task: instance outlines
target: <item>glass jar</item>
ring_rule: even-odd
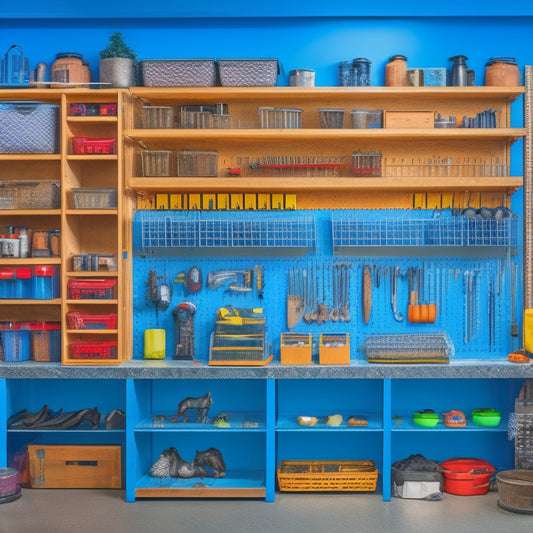
[[[391,87],[408,86],[407,73],[407,58],[402,55],[393,55],[390,59],[386,66],[385,77],[385,85]]]
[[[358,86],[370,86],[371,76],[371,60],[364,58],[357,58],[352,61],[353,73],[354,82],[353,85]]]
[[[501,87],[520,86],[520,73],[514,57],[493,57],[486,63],[485,78],[485,86],[497,86]]]
[[[338,80],[339,86],[344,87],[354,86],[353,79],[353,71],[352,64],[347,61],[339,63],[338,70]]]

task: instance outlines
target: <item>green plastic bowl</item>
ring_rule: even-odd
[[[472,418],[475,425],[486,427],[494,427],[498,426],[501,420],[501,413],[495,409],[489,408],[480,408],[472,411]]]
[[[438,414],[431,410],[425,410],[418,412],[414,413],[413,418],[413,423],[418,426],[431,428],[436,426],[439,421],[439,417]]]

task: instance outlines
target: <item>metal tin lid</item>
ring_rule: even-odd
[[[353,59],[352,63],[354,64],[361,63],[366,64],[370,64],[371,62],[372,61],[366,58],[355,58],[357,59]]]
[[[389,61],[400,60],[407,61],[407,57],[402,55],[395,55],[390,57]]]
[[[83,60],[83,58],[82,54],[78,53],[70,52],[65,52],[61,53],[57,53],[56,55],[56,59],[70,58],[74,58],[78,59]]]
[[[488,66],[494,63],[499,62],[511,64],[516,65],[516,60],[514,57],[506,56],[498,56],[494,57],[491,57],[486,64],[486,66]]]
[[[289,73],[290,76],[303,74],[308,73],[313,73],[316,71],[309,69],[294,69],[296,70],[291,70]]]

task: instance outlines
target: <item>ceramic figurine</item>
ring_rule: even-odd
[[[168,477],[188,479],[196,477],[209,477],[207,471],[201,466],[194,463],[196,462],[187,462],[183,460],[175,448],[171,447],[163,451],[158,459],[151,467],[149,471],[149,476],[157,478],[164,478]]]
[[[188,397],[181,401],[178,406],[178,410],[172,421],[176,422],[178,418],[182,417],[190,409],[198,409],[198,416],[197,423],[206,423],[209,409],[212,404],[211,393],[207,392],[206,394],[198,398]]]
[[[226,466],[220,451],[214,448],[211,448],[202,452],[196,451],[196,454],[194,462],[195,466],[202,468],[206,467],[213,471],[213,477],[217,478],[224,477],[225,475]]]

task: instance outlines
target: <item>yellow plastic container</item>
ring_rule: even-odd
[[[524,309],[523,330],[523,342],[525,350],[529,352],[533,352],[533,309]]]
[[[165,329],[147,329],[144,333],[144,359],[165,359],[166,332]]]

